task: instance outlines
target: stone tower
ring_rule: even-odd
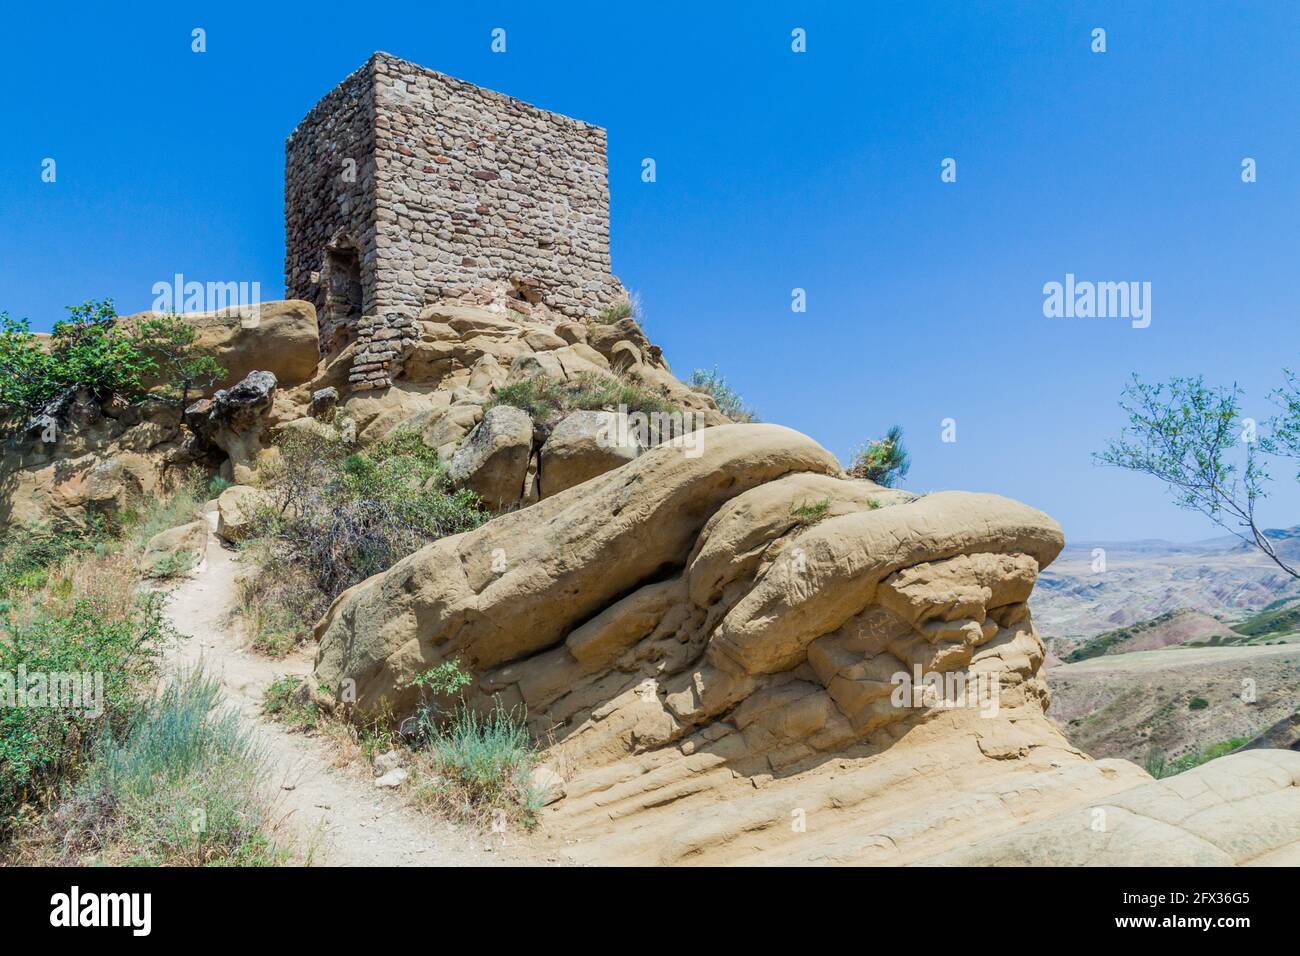
[[[507,294],[575,319],[590,316],[611,304],[622,292],[610,270],[608,189],[604,129],[524,103],[379,52],[315,105],[286,141],[286,296],[316,303],[323,355],[357,342],[350,376],[354,389],[388,386],[424,307],[436,300],[463,296],[488,286],[507,287]]]

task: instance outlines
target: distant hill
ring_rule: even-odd
[[[1300,631],[1300,605],[1284,598],[1267,605],[1261,611],[1234,625],[1234,630],[1239,633],[1254,638],[1286,635]]]
[[[1274,724],[1265,731],[1247,743],[1243,749],[1257,749],[1262,748],[1300,750],[1300,711],[1286,717]]]
[[[1205,612],[1183,608],[1162,614],[1153,619],[1103,633],[1080,644],[1062,658],[1062,663],[1073,663],[1098,656],[1156,649],[1189,643],[1205,643],[1212,644],[1244,641],[1244,636]]]
[[[1267,733],[1296,712],[1296,688],[1300,686],[1300,643],[1236,646],[1170,646],[1162,649],[1100,655],[1075,663],[1064,663],[1044,671],[1052,695],[1048,713],[1074,745],[1094,757],[1121,757],[1143,764],[1153,751],[1171,763],[1232,742],[1232,749]],[[1274,739],[1282,739],[1286,729],[1279,727]],[[1242,690],[1253,687],[1253,699]]]
[[[1242,622],[1265,609],[1300,599],[1300,582],[1285,573],[1266,557],[1234,537],[1228,536],[1184,545],[1151,539],[1129,542],[1071,542],[1056,562],[1041,573],[1030,603],[1041,635],[1056,639],[1049,644],[1059,656],[1066,657],[1080,642],[1184,609],[1199,612],[1227,625]],[[1300,527],[1267,531],[1282,556],[1300,562]],[[1105,571],[1093,571],[1096,549],[1104,550]]]

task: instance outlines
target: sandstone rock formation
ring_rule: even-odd
[[[142,497],[155,494],[168,483],[169,471],[199,459],[199,453],[187,443],[178,408],[154,399],[130,406],[101,404],[82,394],[63,404],[58,419],[5,442],[0,452],[0,528],[44,525],[61,520],[81,524],[92,514],[117,512]]]
[[[270,498],[258,489],[240,485],[235,485],[225,489],[217,499],[217,510],[218,520],[216,530],[217,534],[228,542],[236,543],[249,536],[254,526],[254,521],[258,509],[270,503]]]
[[[316,310],[309,302],[286,300],[234,307],[219,312],[187,313],[183,318],[198,331],[197,345],[207,350],[226,371],[226,375],[216,384],[215,388],[230,388],[255,371],[269,371],[283,386],[292,387],[311,379],[315,375],[320,357]],[[143,311],[118,320],[127,325],[163,314]]]
[[[468,488],[478,494],[491,509],[498,510],[510,507],[521,499],[532,449],[533,422],[526,412],[510,406],[497,406],[488,411],[453,455],[447,473],[454,484]]]
[[[548,497],[620,466],[636,458],[643,451],[639,438],[631,428],[626,413],[602,411],[576,411],[562,419],[551,432],[539,451],[540,497]]]
[[[1132,763],[1090,760],[1069,745],[1044,716],[1043,649],[1025,605],[1037,574],[1061,550],[1062,532],[1045,514],[997,496],[948,492],[919,497],[843,478],[836,459],[802,435],[775,425],[727,425],[700,432],[700,454],[690,458],[683,440],[649,450],[635,461],[468,533],[436,542],[339,597],[318,626],[317,679],[361,713],[414,707],[413,676],[443,660],[456,659],[475,676],[466,700],[481,710],[498,704],[524,713],[564,791],[548,776],[547,832],[580,861],[628,863],[733,862],[948,862],[956,846],[1000,860],[1108,862],[1112,857],[1078,818],[1115,797],[1116,817],[1166,792]],[[1300,807],[1285,781],[1300,771],[1300,758],[1262,771],[1250,796],[1277,816],[1269,836],[1216,857],[1236,862],[1300,840]],[[1170,861],[1206,860],[1201,842],[1189,836],[1164,853]],[[1039,847],[1027,826],[1040,823],[1052,834],[1050,851]],[[1140,844],[1162,834],[1127,825],[1125,832]],[[1175,826],[1190,826],[1187,813],[1170,809]],[[1230,811],[1242,808],[1235,795],[1219,793]]]
[[[258,350],[258,330],[241,324],[230,348],[255,363],[235,384],[190,406],[183,426],[178,409],[155,400],[120,408],[72,395],[51,411],[58,424],[53,444],[29,434],[4,452],[1,521],[29,523],[124,507],[135,497],[161,493],[175,471],[194,466],[251,483],[280,435],[306,431],[361,447],[408,430],[440,454],[455,481],[480,492],[501,515],[476,530],[436,542],[341,595],[317,626],[316,682],[323,700],[356,715],[415,707],[414,675],[453,657],[471,672],[470,707],[515,709],[547,749],[533,782],[545,809],[544,835],[577,861],[629,863],[1186,863],[1294,862],[1300,842],[1300,754],[1253,750],[1159,783],[1125,760],[1089,760],[1043,716],[1050,696],[1039,672],[1045,655],[1026,606],[1038,574],[1062,549],[1061,529],[1035,509],[992,495],[945,492],[919,496],[846,478],[835,458],[808,438],[781,426],[729,424],[710,397],[683,387],[634,321],[576,322],[489,288],[429,307],[391,342],[392,387],[353,387],[351,346],[307,368]],[[669,439],[633,427],[633,413],[593,394],[619,396],[628,387],[693,417],[692,428]],[[219,534],[229,542],[247,535],[265,492],[239,483],[223,492],[215,506]],[[265,332],[299,342],[311,306],[288,302]],[[152,563],[174,566],[190,536],[182,529],[151,544]],[[579,395],[596,407],[553,407],[554,395]]]
[[[205,555],[209,534],[209,525],[205,518],[160,532],[148,541],[140,562],[141,573],[146,577],[168,576],[190,570],[200,565]]]
[[[278,383],[274,374],[268,371],[253,371],[230,389],[221,389],[210,399],[201,399],[186,409],[185,420],[196,435],[224,451],[228,457],[227,476],[240,483],[253,480],[258,457],[265,446],[262,429],[269,423],[268,416],[274,405],[274,396]]]
[[[230,372],[217,390],[193,403],[185,414],[158,400],[118,408],[71,395],[52,409],[54,443],[41,441],[42,427],[7,443],[0,458],[0,525],[35,525],[58,519],[81,521],[91,512],[120,510],[133,498],[157,493],[189,468],[216,473],[240,484],[254,481],[258,463],[271,453],[276,436],[312,420],[330,425],[341,440],[365,446],[403,429],[415,431],[449,464],[503,386],[534,379],[568,389],[596,380],[636,386],[692,419],[692,428],[727,422],[710,396],[687,388],[673,376],[662,356],[631,318],[608,324],[575,321],[523,297],[511,283],[490,283],[461,298],[433,303],[411,322],[409,333],[391,338],[384,375],[393,377],[393,387],[357,387],[352,370],[359,356],[352,346],[322,357],[314,306],[302,301],[270,302],[227,312],[186,315],[199,329],[199,339]],[[565,445],[564,434],[584,420],[580,415],[550,447],[557,469],[544,494],[631,458],[629,447],[608,449]],[[517,489],[491,496],[502,510],[530,504],[542,494],[542,449],[558,419],[534,422],[531,446]],[[153,313],[142,313],[118,320],[129,324]],[[616,406],[585,410],[619,412]]]

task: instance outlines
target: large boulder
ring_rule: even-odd
[[[609,411],[578,411],[568,415],[555,426],[540,450],[540,496],[545,498],[634,460],[643,451],[637,432],[629,426],[627,414]]]
[[[219,536],[233,544],[250,537],[256,529],[256,519],[259,509],[271,505],[271,499],[266,493],[256,488],[240,485],[236,485],[225,489],[217,499],[217,507],[218,519],[216,531]]]
[[[148,541],[140,562],[141,573],[146,577],[170,577],[190,570],[200,565],[205,555],[209,534],[209,522],[205,519],[200,519],[160,532]]]
[[[198,331],[197,345],[208,350],[226,371],[216,388],[230,388],[254,371],[261,370],[272,372],[283,387],[292,387],[308,381],[315,375],[320,358],[318,325],[314,305],[300,300],[284,300],[248,305],[217,312],[187,313],[182,317]],[[118,320],[128,325],[152,317],[160,317],[164,313],[142,312]]]
[[[261,370],[251,372],[232,388],[219,390],[212,398],[199,400],[185,410],[185,420],[196,435],[226,452],[229,457],[231,476],[235,482],[244,483],[252,480],[258,456],[266,446],[263,434],[274,406],[277,380],[272,372]]]
[[[650,449],[633,461],[462,535],[441,539],[339,597],[317,628],[316,680],[357,717],[391,709],[400,717],[421,703],[410,679],[442,661],[455,659],[474,676],[464,701],[482,712],[499,705],[526,714],[529,728],[545,745],[544,764],[564,771],[546,779],[546,833],[577,863],[1102,863],[1152,859],[1178,864],[1288,858],[1300,848],[1300,801],[1288,798],[1300,776],[1300,754],[1276,752],[1214,772],[1207,767],[1157,785],[1141,768],[1121,760],[1092,761],[1069,744],[1044,714],[1043,648],[1026,604],[1037,574],[1064,545],[1059,526],[1036,509],[993,495],[943,492],[919,497],[844,477],[834,458],[805,436],[775,425],[725,425]],[[1098,812],[1125,845],[1097,831]]]
[[[532,449],[533,422],[526,412],[512,406],[500,405],[490,409],[453,455],[448,470],[449,477],[456,486],[470,489],[480,496],[491,509],[501,510],[518,503],[522,495]]]

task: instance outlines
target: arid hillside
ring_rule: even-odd
[[[1096,544],[1068,544],[1058,561],[1041,577],[1031,603],[1044,636],[1072,645],[1113,629],[1144,622],[1173,611],[1193,609],[1230,624],[1280,599],[1300,597],[1300,584],[1261,554],[1242,545],[1236,538],[1227,538],[1194,545],[1174,545],[1160,541]],[[1290,537],[1279,542],[1279,553],[1290,554],[1296,546]],[[1104,571],[1095,551],[1104,550]]]

